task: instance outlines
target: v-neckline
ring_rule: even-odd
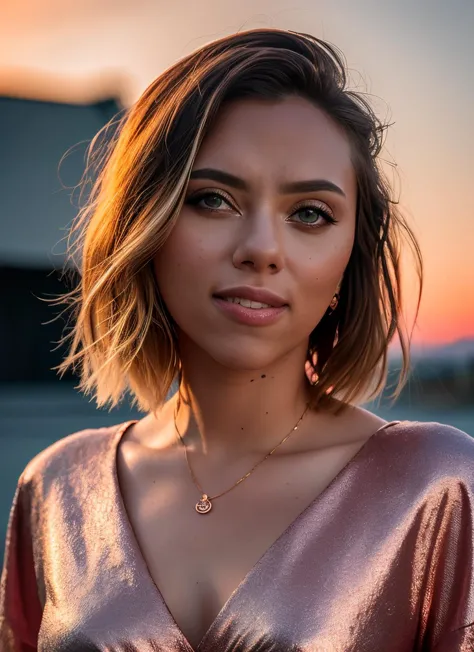
[[[119,445],[125,433],[137,420],[130,420],[118,425],[112,441],[112,476],[113,490],[118,506],[119,514],[122,519],[130,547],[135,550],[137,564],[141,565],[156,597],[167,613],[172,625],[187,649],[186,652],[205,652],[205,644],[243,588],[251,579],[257,570],[290,533],[315,507],[319,505],[335,485],[348,471],[355,464],[367,453],[369,446],[377,439],[376,435],[390,426],[398,424],[400,420],[392,421],[385,423],[372,434],[326,486],[289,524],[285,529],[270,545],[245,575],[227,599],[199,642],[196,648],[192,646],[176,621],[150,571],[142,551],[127,511],[119,483],[117,457]]]

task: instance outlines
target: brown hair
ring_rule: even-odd
[[[193,164],[200,145],[223,103],[249,96],[277,100],[296,93],[322,108],[344,131],[350,143],[358,189],[355,244],[341,285],[339,304],[332,313],[328,310],[309,336],[309,356],[314,359],[319,381],[312,389],[313,405],[332,406],[332,395],[343,402],[366,401],[379,395],[387,382],[388,345],[398,331],[403,361],[394,397],[398,396],[409,375],[411,332],[407,337],[402,321],[400,255],[403,236],[413,251],[420,285],[414,324],[418,315],[423,283],[423,262],[417,240],[398,209],[378,160],[387,126],[381,123],[363,95],[348,89],[343,55],[333,46],[311,35],[276,29],[256,29],[233,34],[210,43],[178,61],[152,82],[135,104],[121,118],[113,141],[109,143],[99,164],[99,175],[70,235],[78,233],[74,247],[69,248],[71,258],[79,251],[81,278],[76,288],[62,297],[64,302],[74,307],[74,326],[64,339],[73,338],[68,355],[57,369],[62,374],[70,367],[80,372],[79,389],[87,393],[94,391],[98,406],[117,404],[129,389],[136,405],[143,411],[157,410],[161,406],[178,374],[180,365],[175,324],[159,294],[151,260],[167,238],[179,215]],[[90,145],[86,176],[93,163],[100,132]]]

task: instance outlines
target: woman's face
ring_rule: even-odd
[[[355,235],[357,187],[347,138],[325,113],[305,99],[293,96],[279,101],[248,99],[236,101],[222,107],[215,124],[204,140],[196,158],[184,205],[171,234],[154,259],[154,267],[159,289],[187,347],[194,344],[219,363],[233,369],[261,369],[296,351],[306,350],[310,333],[324,315],[341,279],[350,257]],[[226,294],[249,299],[258,299],[271,308],[241,305],[222,297]],[[280,299],[252,294],[254,289],[270,291]]]

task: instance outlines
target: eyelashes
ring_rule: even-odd
[[[313,200],[313,204],[307,201],[302,203],[297,206],[290,217],[304,211],[314,211],[313,216],[316,218],[314,222],[310,222],[302,220],[287,220],[310,229],[320,228],[325,225],[330,224],[335,224],[338,222],[330,211],[325,209],[323,203]],[[196,193],[187,199],[185,203],[189,205],[195,206],[199,209],[215,213],[223,212],[220,208],[209,206],[199,205],[201,201],[210,198],[216,198],[227,203],[232,209],[237,210],[233,207],[233,203],[227,194],[222,191],[203,191]],[[324,221],[324,225],[318,223],[321,216]]]
[[[233,208],[231,200],[225,194],[221,192],[212,191],[205,191],[196,193],[186,200],[186,203],[192,205],[197,206],[199,202],[209,197],[217,197],[220,199],[225,201]],[[215,208],[208,206],[199,206],[197,207],[214,212],[223,212]]]
[[[327,224],[335,224],[339,221],[334,218],[333,214],[322,207],[320,203],[314,204],[306,203],[296,208],[296,209],[292,215],[304,211],[314,211],[317,218],[322,217]],[[310,228],[320,228],[317,224],[317,222],[310,222],[300,221],[299,223]]]

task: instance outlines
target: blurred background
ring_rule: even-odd
[[[385,396],[366,407],[388,419],[448,422],[474,436],[474,202],[471,195],[474,178],[474,86],[472,77],[474,14],[473,0],[405,0],[383,3],[373,0],[302,0],[295,2],[252,0],[161,3],[149,0],[82,0],[81,4],[67,0],[2,0],[0,11],[0,483],[0,550],[2,554],[8,515],[18,477],[30,458],[55,440],[82,429],[113,424],[141,416],[126,403],[111,412],[99,409],[75,390],[76,379],[69,375],[60,380],[51,368],[60,363],[65,351],[57,346],[65,321],[55,318],[60,310],[40,300],[68,290],[61,275],[68,229],[77,212],[77,198],[72,190],[83,174],[85,149],[96,132],[111,118],[134,102],[154,78],[178,59],[207,42],[236,31],[260,27],[276,27],[312,33],[338,46],[346,56],[352,88],[369,94],[374,108],[383,119],[391,122],[383,157],[395,194],[419,238],[425,262],[425,289],[413,343],[413,362],[410,380],[394,407],[389,407]],[[404,278],[408,323],[412,317],[414,304],[412,267],[407,266]],[[390,380],[401,365],[396,341],[391,349]]]

